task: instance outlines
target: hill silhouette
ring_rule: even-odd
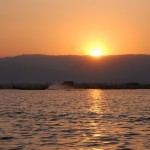
[[[62,82],[66,80],[72,80],[78,82],[88,82],[103,83],[105,82],[110,83],[145,82],[150,82],[150,55],[127,55],[107,56],[103,56],[99,58],[95,58],[88,56],[59,56],[37,55],[21,55],[14,57],[0,58],[0,83],[39,83],[43,82],[56,83]]]

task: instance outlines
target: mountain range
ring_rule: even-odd
[[[52,83],[61,83],[64,81],[69,81],[95,83],[122,83],[135,82],[150,83],[150,55],[117,55],[103,56],[96,58],[89,56],[76,56],[72,55],[64,56],[59,56],[37,55],[20,55],[20,56],[0,58],[0,83],[47,83],[45,82]]]

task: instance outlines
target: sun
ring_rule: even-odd
[[[99,49],[93,49],[91,52],[91,56],[95,57],[99,57],[102,56],[102,51]]]

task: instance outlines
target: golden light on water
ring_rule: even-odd
[[[101,104],[103,100],[102,95],[103,95],[103,91],[99,90],[91,90],[89,93],[91,98],[90,105],[91,106],[90,109],[91,112],[98,113],[102,114],[103,112],[102,113],[103,108],[102,110],[103,105],[101,105]]]

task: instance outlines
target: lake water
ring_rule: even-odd
[[[34,91],[8,90],[0,90],[0,149],[9,150],[72,150],[76,149],[83,150],[148,150],[150,149],[150,90],[56,90]]]

